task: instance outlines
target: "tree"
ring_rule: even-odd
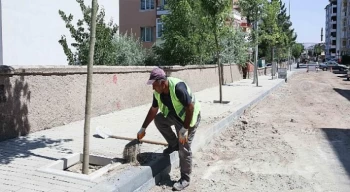
[[[254,23],[254,29],[251,35],[252,35],[252,43],[255,47],[255,61],[254,74],[254,78],[253,82],[254,84],[255,82],[258,87],[258,77],[257,70],[258,64],[257,66],[258,56],[258,45],[261,40],[259,37],[258,23],[260,20],[262,15],[263,18],[265,14],[265,5],[267,4],[267,0],[239,0],[238,3],[242,10],[243,15],[247,17],[247,21],[250,25]]]
[[[120,35],[116,36],[113,40],[113,43],[115,47],[114,56],[116,59],[116,65],[145,65],[145,61],[147,56],[147,52],[146,51],[142,46],[141,40],[137,38],[132,34],[123,34],[125,35]]]
[[[223,30],[225,29],[226,25],[225,21],[229,14],[229,12],[232,6],[232,0],[201,0],[201,6],[203,10],[206,14],[208,18],[210,24],[210,28],[214,37],[215,45],[216,60],[217,62],[219,74],[219,93],[220,95],[219,102],[222,103],[222,82],[223,78],[222,71],[223,73],[223,68],[220,62],[220,54],[222,50],[222,48],[220,45],[220,35],[223,34]]]
[[[303,52],[304,51],[304,47],[303,44],[299,43],[297,43],[293,45],[292,48],[292,56],[295,58],[299,58]]]
[[[161,45],[155,48],[155,52],[159,55],[161,61],[168,65],[173,65],[177,64],[182,65],[203,63],[208,59],[211,54],[211,50],[209,49],[211,40],[208,27],[208,23],[202,11],[198,0],[193,1],[187,0],[167,0],[167,8],[171,14],[165,15],[161,17],[164,27],[162,39],[165,41]]]
[[[283,0],[279,0],[280,6],[280,12],[278,16],[278,26],[279,26],[282,33],[281,32],[281,37],[278,46],[282,57],[286,57],[287,54],[285,55],[282,54],[285,53],[289,52],[289,48],[295,43],[297,36],[292,27],[292,22],[290,21],[290,17],[291,16],[287,15],[287,11],[285,5],[286,4],[281,1]],[[276,1],[278,0],[273,0]]]
[[[274,51],[273,50],[279,41],[281,37],[281,32],[279,27],[278,26],[278,16],[280,9],[280,5],[278,1],[274,0],[271,0],[273,1],[267,3],[266,6],[266,13],[263,18],[262,21],[260,30],[262,41],[266,47],[265,50],[263,48],[266,54],[267,49],[270,48],[271,58],[271,62],[273,62],[274,55]]]
[[[232,63],[240,65],[244,65],[247,60],[248,54],[247,50],[248,50],[249,43],[246,39],[246,33],[243,32],[241,28],[232,28],[234,27],[230,28],[225,36],[223,36],[222,44],[223,50],[221,54],[222,56],[222,60],[223,62]]]
[[[89,53],[88,56],[89,58],[88,63],[87,76],[86,97],[85,111],[84,132],[84,136],[83,157],[83,165],[82,170],[83,174],[89,174],[89,160],[90,154],[89,156],[90,134],[91,105],[92,85],[92,81],[93,69],[92,69],[94,61],[94,56],[96,37],[96,24],[97,4],[97,0],[92,0],[92,4],[90,27]]]
[[[70,31],[71,35],[75,42],[71,43],[73,49],[69,48],[66,37],[63,34],[58,42],[61,44],[67,59],[69,65],[87,65],[89,60],[89,46],[91,19],[91,14],[92,10],[90,7],[86,7],[83,0],[76,0],[79,4],[84,18],[77,21],[77,28],[72,24],[73,18],[72,14],[67,15],[66,13],[59,9],[59,14],[65,23],[66,27]],[[117,59],[115,55],[115,45],[113,42],[114,37],[117,32],[118,28],[116,24],[113,24],[112,19],[107,25],[104,20],[105,14],[103,7],[99,12],[97,16],[96,33],[96,50],[94,54],[94,65],[115,65]],[[90,26],[86,30],[84,26]],[[99,9],[98,4],[97,6],[97,12]]]
[[[249,42],[247,42],[246,38],[246,34],[243,32],[241,28],[235,28],[232,26],[233,27],[229,27],[227,32],[222,41],[223,45],[222,46],[224,47],[222,53],[221,52],[222,57],[222,61],[230,64],[231,74],[231,79],[233,82],[232,67],[231,69],[233,63],[241,66],[245,66],[248,56],[247,49],[248,51]]]
[[[323,48],[322,44],[316,44],[314,47],[314,56],[316,56],[316,61],[318,61],[319,54],[320,55],[321,55]]]

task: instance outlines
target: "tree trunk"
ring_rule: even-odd
[[[274,48],[275,47],[271,46],[271,76],[273,80],[274,76],[273,69],[274,55]]]
[[[224,73],[223,66],[224,68],[223,64],[220,63],[221,77],[221,82],[223,86],[224,84]],[[219,56],[220,56],[220,55],[219,54]]]
[[[217,34],[216,23],[214,23],[214,36],[216,48],[216,54],[218,65],[219,81],[219,102],[222,103],[222,76],[220,62],[220,58],[219,47],[218,38]]]
[[[92,0],[92,8],[91,19],[90,38],[89,57],[89,61],[87,69],[87,75],[86,96],[85,114],[84,131],[84,136],[83,157],[83,166],[82,170],[83,174],[89,174],[89,157],[90,131],[90,126],[91,106],[92,84],[93,66],[94,56],[94,52],[96,37],[95,38],[96,32],[96,24],[97,4],[97,0]]]
[[[232,64],[230,62],[230,70],[231,78],[231,82],[233,82],[233,78],[232,69]]]
[[[258,86],[258,23],[257,19],[258,17],[256,16],[255,28],[256,32],[255,43],[256,43],[255,50],[255,63],[254,72],[255,78],[254,82],[256,83],[256,86]]]
[[[291,70],[291,58],[290,51],[290,47],[289,45],[288,52],[288,64],[287,62],[290,72]]]

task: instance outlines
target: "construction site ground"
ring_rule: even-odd
[[[213,139],[211,143],[194,154],[193,169],[191,184],[185,191],[194,191],[203,192],[208,191],[265,192],[296,191],[311,192],[350,192],[350,81],[345,80],[344,75],[321,71],[308,73],[303,72],[295,74],[288,82],[276,90],[262,101],[253,109],[247,112],[232,126]],[[151,189],[152,192],[171,191],[171,186],[179,177],[179,168],[171,170],[170,178],[165,178],[156,186]]]
[[[285,85],[282,79],[273,79],[269,76],[259,76],[259,88],[252,84],[250,78],[223,86],[223,100],[229,104],[219,104],[212,102],[219,99],[218,86],[197,92],[196,96],[202,106],[202,120],[193,142],[194,156],[193,174],[190,187],[185,191],[326,191],[347,191],[350,187],[349,177],[350,169],[349,150],[350,135],[348,131],[350,119],[349,90],[349,82],[328,71],[306,73],[305,69],[297,70]],[[46,192],[104,191],[100,186],[104,186],[112,191],[119,185],[119,178],[126,180],[133,175],[122,175],[127,170],[133,170],[132,174],[149,168],[145,165],[139,166],[123,164],[94,180],[87,180],[44,172],[42,168],[74,153],[83,153],[83,129],[84,121],[80,121],[37,132],[18,138],[0,142],[0,191],[42,191]],[[91,123],[90,154],[111,158],[123,158],[123,148],[129,141],[111,138],[103,139],[94,137],[97,126],[118,136],[135,137],[151,104],[148,104],[92,118]],[[251,110],[247,112],[224,132],[217,136],[207,145],[206,140],[216,134],[209,132],[230,116],[236,113],[270,92],[278,85],[283,85]],[[173,182],[180,176],[178,168],[173,168],[168,177],[164,177],[157,185],[149,191],[170,191]],[[143,143],[140,151],[145,154],[156,154],[150,159],[155,161],[165,147]],[[153,123],[147,129],[146,139],[165,142]],[[145,178],[136,178],[135,182],[152,177],[152,173]],[[140,186],[130,186],[130,190]],[[148,95],[151,103],[152,95]]]

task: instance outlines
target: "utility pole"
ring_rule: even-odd
[[[3,32],[2,27],[2,4],[1,0],[0,1],[0,65],[3,65],[3,51],[4,53],[3,48],[3,39],[2,30]]]
[[[93,66],[94,56],[94,52],[96,37],[96,26],[97,4],[97,0],[92,0],[91,24],[90,29],[90,36],[89,57],[89,61],[87,69],[87,75],[86,96],[85,113],[84,132],[84,136],[83,157],[83,164],[82,173],[85,174],[89,174],[89,159],[90,155],[89,154],[90,134],[90,130],[91,108],[91,104],[92,86]]]

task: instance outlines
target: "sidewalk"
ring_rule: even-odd
[[[82,191],[94,189],[102,184],[105,185],[116,185],[112,180],[119,174],[123,174],[122,170],[111,172],[98,179],[92,181],[88,181],[40,172],[38,169],[73,153],[82,153],[83,147],[83,127],[84,121],[79,121],[62,126],[34,133],[28,136],[2,142],[0,142],[0,191],[48,191],[52,192],[65,191]],[[214,130],[219,132],[221,128],[231,123],[232,119],[225,118],[230,117],[234,118],[233,114],[240,115],[244,109],[268,94],[270,90],[282,84],[285,80],[279,79],[271,80],[271,76],[260,76],[259,81],[260,87],[251,84],[252,80],[242,80],[223,87],[223,100],[231,102],[228,104],[214,104],[213,100],[219,100],[219,88],[217,87],[207,89],[196,93],[197,99],[201,102],[202,108],[202,120],[193,142],[193,150],[196,151],[205,144],[206,140],[214,134],[212,127],[218,127]],[[123,148],[129,142],[110,138],[106,139],[96,138],[92,136],[95,132],[96,126],[100,126],[110,129],[114,135],[130,137],[135,137],[142,124],[146,114],[151,104],[148,104],[92,118],[91,123],[91,129],[90,150],[91,154],[114,158],[122,158]],[[152,122],[147,129],[147,133],[145,139],[166,142]],[[162,151],[164,147],[155,145],[146,144],[142,144],[141,148],[141,152],[149,152]],[[150,103],[152,99],[152,95],[147,95],[148,96]],[[139,187],[134,184],[131,188],[137,189]],[[106,187],[113,188],[113,186],[107,186]]]

